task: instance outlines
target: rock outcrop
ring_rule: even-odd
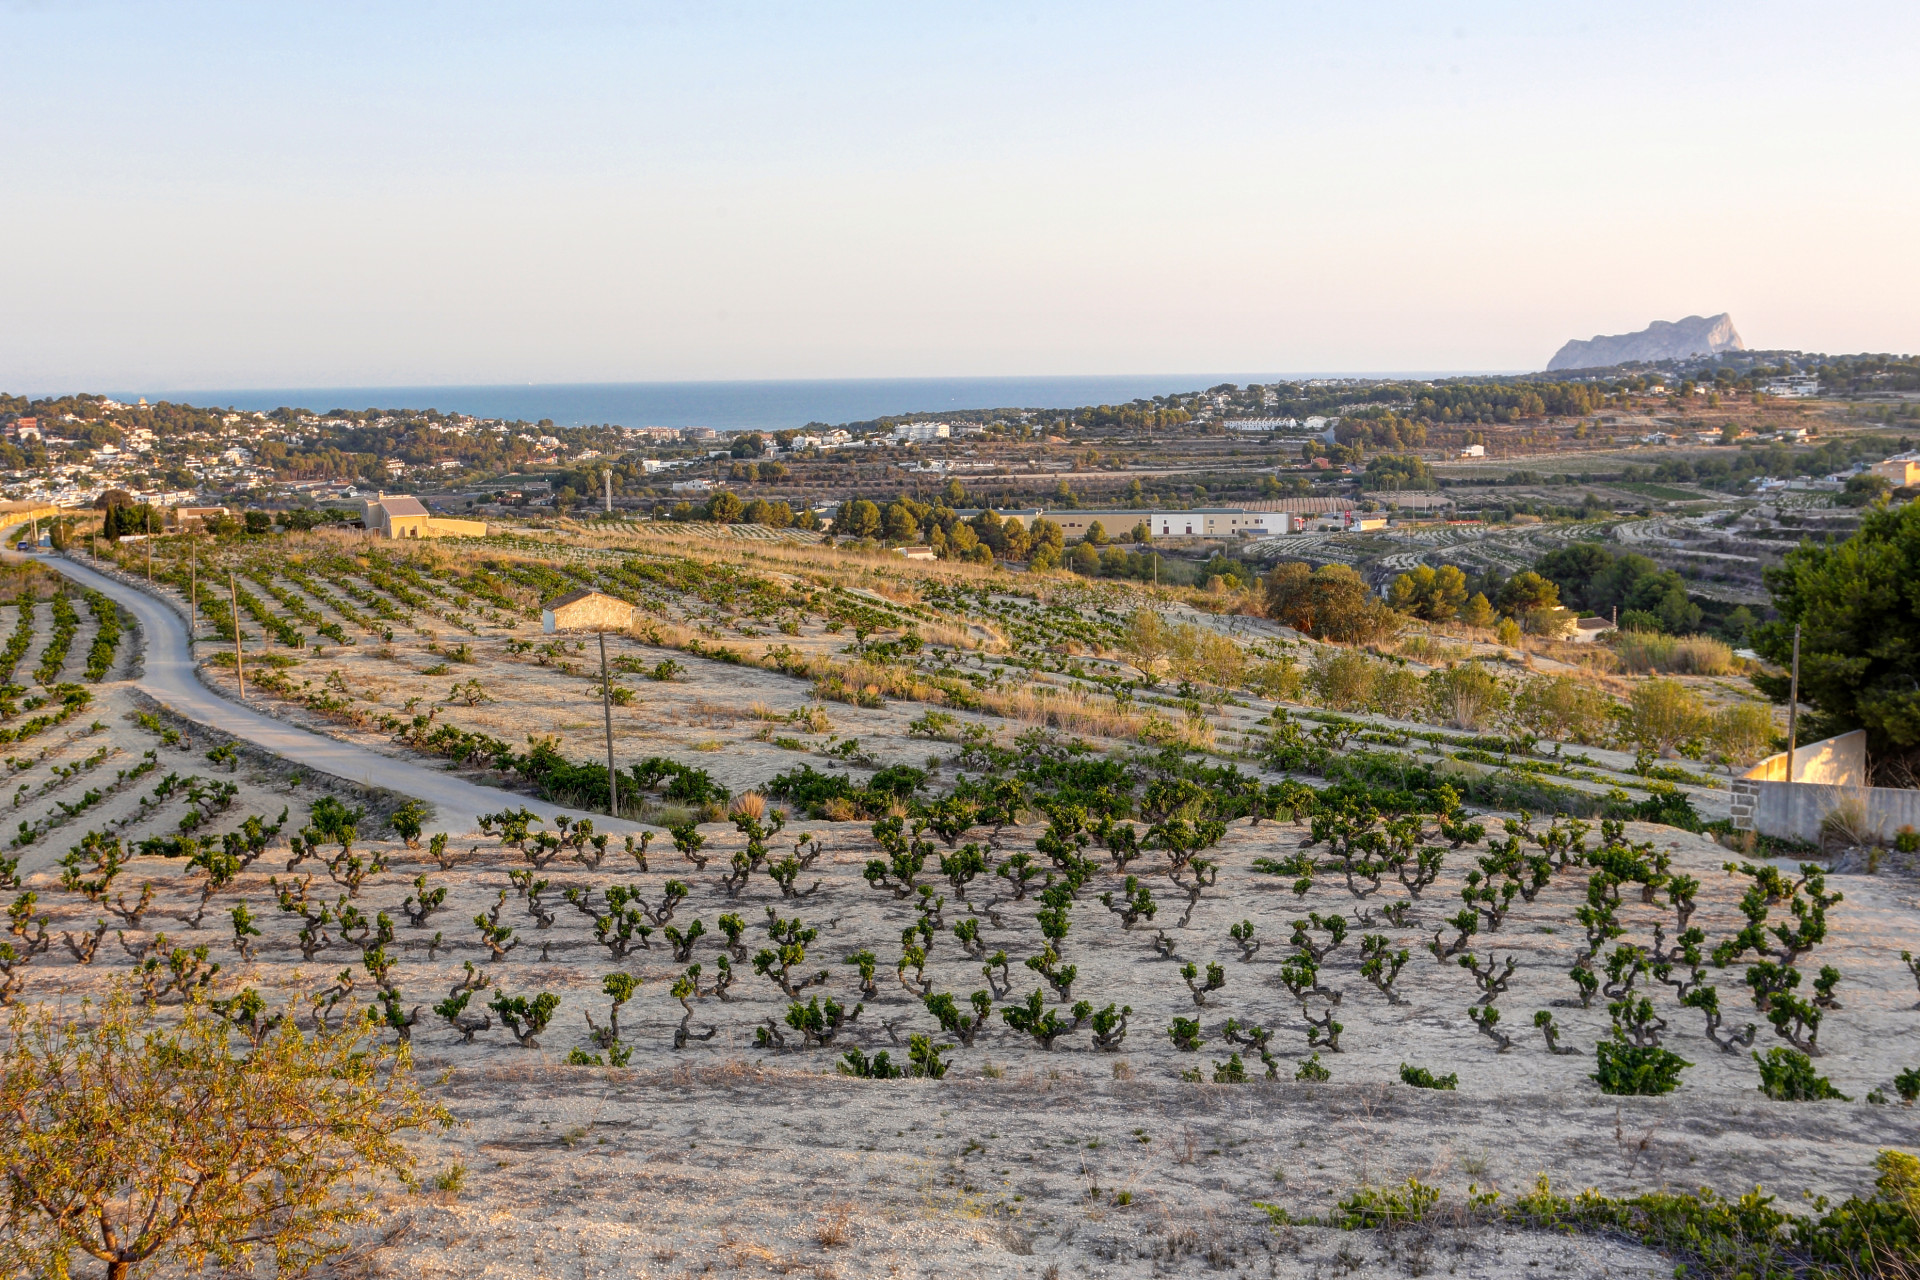
[[[1608,367],[1629,362],[1651,362],[1668,359],[1681,359],[1745,348],[1727,312],[1711,317],[1691,316],[1677,322],[1654,321],[1645,329],[1635,333],[1568,341],[1547,364],[1547,371]]]

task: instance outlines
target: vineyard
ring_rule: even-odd
[[[535,1272],[578,1248],[580,1273],[684,1274],[710,1263],[753,1273],[879,1274],[966,1265],[986,1274],[1260,1272],[1515,1270],[1840,1265],[1834,1242],[1871,1212],[1877,1151],[1906,1142],[1920,1081],[1911,882],[1828,870],[1815,851],[1752,846],[1716,822],[1727,773],[1711,759],[1636,746],[1633,688],[1581,681],[1606,706],[1549,740],[1525,702],[1568,674],[1339,649],[1165,598],[1157,641],[1131,588],[950,573],[774,546],[714,563],[690,548],[388,550],[317,536],[223,563],[155,561],[156,578],[196,615],[208,680],[232,687],[236,611],[250,703],[394,754],[432,757],[504,790],[478,832],[438,831],[429,812],[323,791],[110,693],[113,720],[20,772],[20,835],[4,860],[13,935],[0,948],[7,1000],[56,1001],[123,983],[155,1011],[201,1000],[244,1038],[362,1019],[411,1053],[469,1127],[426,1147],[437,1181],[413,1191],[411,1265]],[[8,658],[49,696],[84,684],[111,632],[89,600],[14,609]],[[1640,1196],[1705,1186],[1736,1196],[1760,1182],[1781,1199],[1702,1255]],[[539,632],[540,602],[585,584],[636,604],[633,632],[611,637],[605,686],[596,645]],[[1462,665],[1485,666],[1506,697],[1476,728],[1458,725]],[[531,1223],[578,1215],[583,1234],[487,1226],[506,1205]],[[602,697],[615,717],[616,776],[605,770]],[[609,1179],[634,1189],[632,1209],[595,1202]],[[1512,1230],[1576,1224],[1607,1235]]]

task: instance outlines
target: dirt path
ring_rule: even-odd
[[[434,806],[433,827],[459,835],[477,830],[477,815],[525,803],[525,796],[474,784],[421,764],[389,756],[294,727],[212,692],[198,679],[184,621],[170,604],[68,558],[41,556],[41,562],[85,588],[99,590],[131,612],[142,634],[145,667],[137,686],[190,719],[244,739],[290,761],[353,782],[396,790]],[[638,832],[639,824],[597,818],[603,829]],[[0,553],[12,561],[29,558],[10,550]]]

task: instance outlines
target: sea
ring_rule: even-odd
[[[1444,373],[1293,373],[713,381],[298,388],[109,393],[128,404],[139,398],[246,411],[297,408],[323,414],[332,409],[431,409],[486,418],[535,422],[548,418],[558,426],[709,427],[723,431],[788,429],[819,423],[835,425],[909,413],[937,413],[976,409],[1048,409],[1125,403],[1134,399],[1196,391],[1229,382],[1239,385],[1337,377],[1437,377]]]

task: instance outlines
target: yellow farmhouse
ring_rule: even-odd
[[[363,500],[363,523],[368,532],[387,538],[484,537],[488,529],[484,522],[432,516],[417,498],[410,496],[389,496],[381,493],[371,500]]]

